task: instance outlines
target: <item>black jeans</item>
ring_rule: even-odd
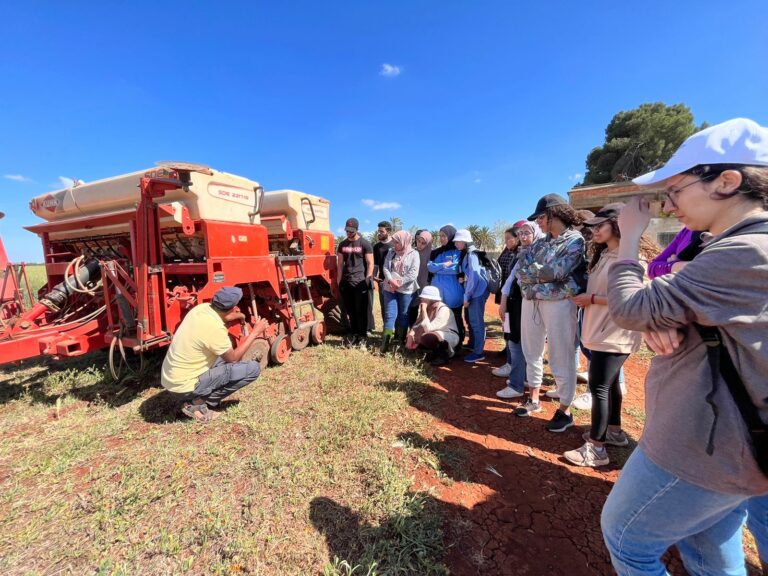
[[[352,333],[363,338],[367,337],[371,301],[370,298],[370,287],[369,282],[365,280],[354,285],[344,282],[340,282],[340,292],[348,315]]]
[[[619,373],[629,354],[604,352],[591,350],[591,358],[589,366],[589,387],[593,397],[592,408],[592,421],[590,435],[592,439],[600,442],[604,441],[608,426],[621,426],[621,414],[622,394],[619,382]]]
[[[458,333],[459,339],[459,348],[463,345],[466,333],[464,321],[463,317],[464,311],[463,305],[455,308],[451,308],[454,315],[457,326]]]

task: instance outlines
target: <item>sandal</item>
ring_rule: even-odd
[[[201,423],[207,423],[215,419],[217,415],[209,409],[205,403],[201,404],[185,403],[181,410],[183,414]]]

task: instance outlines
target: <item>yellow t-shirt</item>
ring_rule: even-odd
[[[171,392],[182,393],[192,392],[197,384],[198,377],[213,366],[218,357],[230,350],[232,346],[226,327],[220,316],[207,302],[197,306],[186,315],[175,334],[162,366],[161,377],[162,386]]]

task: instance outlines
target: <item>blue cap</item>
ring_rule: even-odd
[[[226,311],[230,310],[236,306],[242,298],[243,294],[242,288],[234,287],[223,287],[215,293],[211,303],[212,307],[220,311]]]

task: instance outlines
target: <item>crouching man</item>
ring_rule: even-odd
[[[437,366],[445,364],[454,354],[455,349],[459,343],[459,337],[455,317],[451,309],[443,303],[438,288],[431,286],[426,286],[421,291],[416,322],[408,333],[405,346],[410,349],[419,348],[429,350],[431,364]]]
[[[237,348],[232,348],[226,324],[235,321],[242,321],[245,317],[236,307],[242,296],[242,289],[235,287],[225,287],[217,291],[210,303],[199,304],[185,316],[174,336],[162,366],[161,385],[170,392],[184,395],[183,413],[199,422],[209,422],[220,414],[211,410],[217,408],[223,399],[254,381],[260,374],[260,364],[255,361],[241,362],[242,357],[256,338],[263,334],[268,324],[267,320],[261,319],[249,334],[243,338]]]

